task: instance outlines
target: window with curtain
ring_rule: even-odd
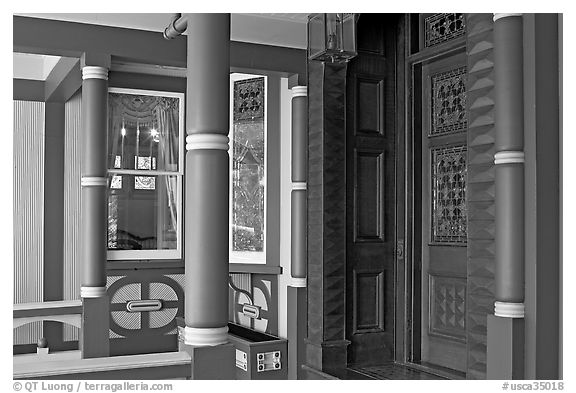
[[[231,197],[230,218],[230,261],[238,263],[265,263],[266,219],[266,111],[266,76],[232,73],[231,78],[231,129],[230,133],[231,147],[229,151],[231,156],[231,184],[230,193]]]
[[[108,259],[164,259],[181,257],[181,218],[183,163],[183,94],[174,93],[110,88],[109,93],[108,156],[109,195],[108,200]]]

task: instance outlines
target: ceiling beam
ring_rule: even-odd
[[[171,40],[165,40],[160,32],[155,32],[114,27],[94,25],[18,16],[13,16],[13,28],[14,52],[30,53],[79,58],[84,53],[107,53],[117,62],[150,64],[171,67],[186,68],[186,36],[181,36]],[[287,77],[296,74],[305,82],[307,56],[306,50],[232,41],[231,46],[231,65],[232,69],[275,72]]]

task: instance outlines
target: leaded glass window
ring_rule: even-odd
[[[181,224],[179,220],[181,208],[181,197],[183,166],[183,94],[122,89],[109,89],[108,156],[109,187],[108,198],[108,254],[110,259],[146,259],[179,258],[181,254]]]
[[[232,262],[242,262],[251,263],[264,261],[265,241],[266,159],[266,124],[265,120],[266,90],[266,78],[262,76],[257,77],[245,74],[231,74],[233,102],[232,106],[231,155],[231,258]]]
[[[431,114],[431,135],[435,135],[453,133],[467,130],[466,99],[466,67],[459,68],[438,74],[432,76],[431,81],[432,101]]]
[[[432,242],[439,243],[467,243],[467,216],[466,197],[467,175],[467,150],[465,145],[455,146],[432,149],[432,166],[431,170],[432,178]]]
[[[424,23],[425,37],[425,47],[430,47],[451,40],[464,34],[465,30],[465,23],[464,14],[460,13],[441,13],[439,14],[435,14],[426,18]]]

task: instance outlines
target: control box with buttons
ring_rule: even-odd
[[[287,340],[264,333],[253,330],[233,323],[229,323],[229,341],[236,347],[236,378],[247,380],[266,380],[287,379],[287,367],[288,363],[287,354]]]

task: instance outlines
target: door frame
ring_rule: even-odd
[[[466,377],[420,364],[421,338],[421,283],[422,271],[421,248],[421,227],[423,220],[419,207],[422,203],[421,176],[421,135],[415,135],[415,130],[421,130],[423,111],[418,103],[422,103],[422,67],[425,63],[454,55],[466,50],[466,35],[454,39],[430,48],[419,50],[422,42],[421,25],[422,16],[418,14],[406,14],[399,35],[399,42],[405,53],[399,61],[397,82],[399,89],[403,91],[402,101],[398,102],[397,167],[397,236],[399,240],[404,239],[402,258],[397,248],[396,269],[396,323],[395,327],[396,361],[407,366],[454,379]]]

